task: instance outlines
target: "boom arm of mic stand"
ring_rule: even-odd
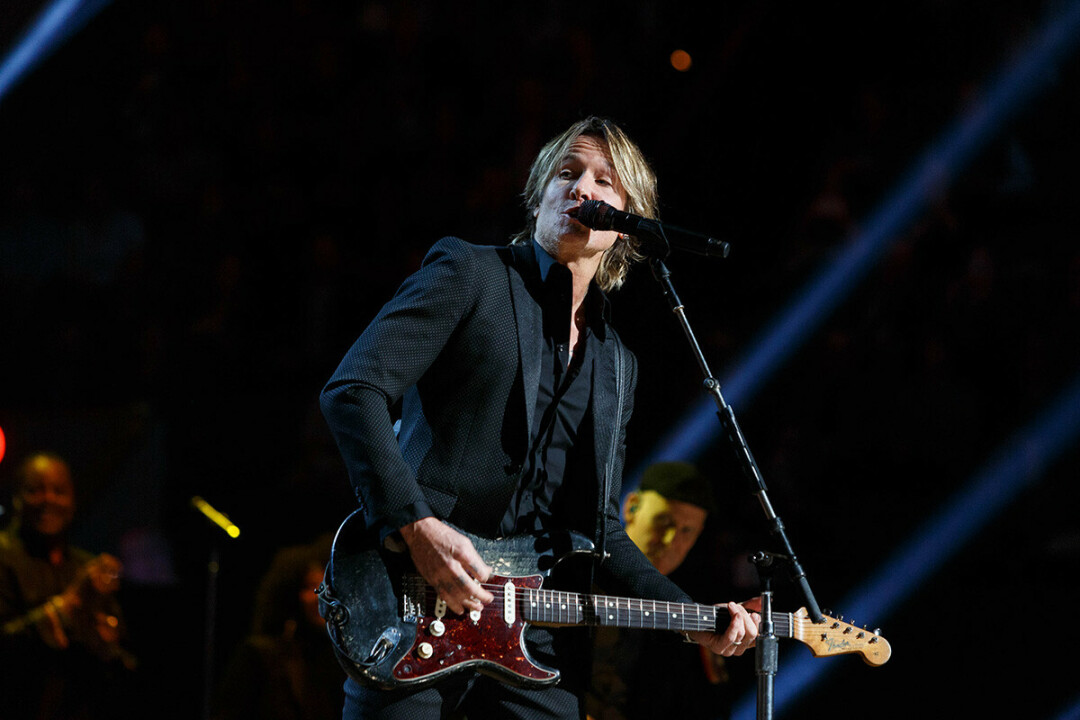
[[[680,324],[705,378],[704,387],[714,399],[718,408],[717,414],[725,436],[735,452],[743,476],[749,481],[770,525],[770,530],[780,541],[784,552],[790,559],[789,566],[792,579],[799,587],[804,598],[809,616],[815,623],[824,622],[824,618],[813,594],[806,575],[792,547],[783,523],[774,510],[768,496],[766,485],[733,412],[722,396],[719,382],[713,377],[703,353],[686,316],[685,307],[678,297],[670,278],[670,273],[662,259],[654,257],[649,259],[652,271]]]

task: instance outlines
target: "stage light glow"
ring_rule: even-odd
[[[202,513],[216,525],[220,527],[231,538],[238,538],[240,534],[240,529],[223,513],[219,511],[200,496],[196,496],[191,499],[191,504]]]
[[[690,55],[687,51],[680,49],[676,49],[671,54],[669,60],[672,67],[679,72],[686,72],[692,67],[692,59]]]

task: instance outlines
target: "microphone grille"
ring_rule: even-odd
[[[592,229],[605,230],[611,228],[611,218],[606,211],[611,207],[602,201],[596,200],[587,200],[582,202],[577,213],[576,219],[584,225]]]

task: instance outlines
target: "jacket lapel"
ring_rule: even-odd
[[[527,437],[532,437],[535,409],[539,385],[540,367],[543,349],[542,320],[541,307],[529,291],[525,278],[538,273],[533,249],[530,244],[510,246],[514,268],[507,267],[516,324],[520,365],[524,389]]]

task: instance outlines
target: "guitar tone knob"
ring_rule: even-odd
[[[469,612],[469,617],[472,622],[478,623],[481,617],[481,612],[477,610],[473,610]]]
[[[417,654],[420,658],[424,659],[428,659],[432,657],[433,653],[433,647],[430,643],[424,642],[417,647]]]
[[[443,622],[439,620],[435,620],[429,624],[429,631],[431,635],[437,637],[441,637],[445,632],[445,626]]]

